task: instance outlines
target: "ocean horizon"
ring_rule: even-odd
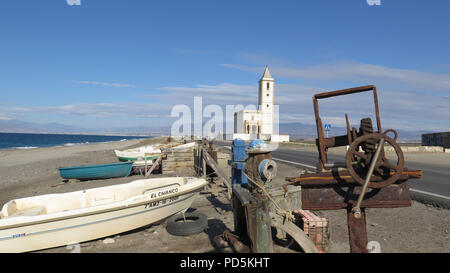
[[[64,146],[69,146],[82,145],[91,143],[95,143],[117,141],[122,141],[136,139],[140,139],[153,138],[150,136],[136,136],[104,135],[71,134],[61,134],[25,133],[0,133],[0,150],[11,149],[31,149],[47,147]]]

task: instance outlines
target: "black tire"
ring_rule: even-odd
[[[170,234],[178,236],[188,236],[193,234],[197,234],[203,231],[207,226],[207,215],[197,212],[189,212],[191,213],[186,212],[183,217],[183,214],[177,214],[169,218],[168,220],[166,229]],[[188,220],[184,223],[184,217]]]

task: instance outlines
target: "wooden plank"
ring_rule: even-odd
[[[194,156],[194,152],[192,151],[190,152],[168,152],[167,155],[170,156]]]
[[[193,161],[189,161],[187,162],[173,162],[175,163],[169,162],[163,162],[162,166],[163,168],[170,167],[181,167],[190,166],[194,166],[194,162]]]
[[[151,174],[155,167],[160,164],[162,159],[162,155],[161,155],[152,166],[148,173],[145,174],[145,178],[146,177]],[[145,170],[147,170],[147,166],[146,165]]]
[[[190,161],[194,161],[194,158],[192,157],[182,157],[180,158],[169,158],[162,160],[165,162],[177,162]]]

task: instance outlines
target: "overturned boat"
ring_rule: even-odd
[[[187,210],[191,205],[197,195],[207,183],[205,179],[190,177],[170,177],[166,178],[144,179],[124,184],[117,185],[59,194],[51,194],[11,200],[3,206],[0,216],[0,252],[25,252],[73,244],[109,236],[145,226]]]

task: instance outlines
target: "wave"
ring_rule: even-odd
[[[89,142],[82,142],[80,143],[65,143],[64,146],[76,146],[80,145],[89,144]]]
[[[38,148],[40,147],[30,146],[24,146],[22,147],[15,147],[15,149],[33,149]]]

